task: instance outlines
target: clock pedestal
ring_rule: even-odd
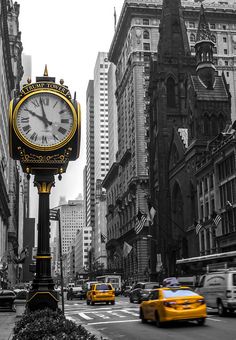
[[[38,243],[36,259],[36,272],[27,301],[27,308],[30,310],[42,309],[46,307],[55,310],[58,306],[58,295],[54,288],[54,284],[51,274],[51,258],[49,241],[50,237],[49,206],[49,197],[52,185],[54,187],[54,176],[58,175],[60,180],[63,173],[65,173],[69,162],[78,159],[80,148],[80,106],[76,99],[76,93],[73,99],[69,90],[61,78],[60,84],[55,83],[55,78],[48,76],[47,66],[45,66],[44,76],[36,78],[36,82],[32,84],[30,79],[28,79],[28,84],[25,84],[15,98],[12,99],[9,106],[9,149],[11,158],[20,161],[23,171],[28,176],[35,175],[34,184],[38,187],[39,200],[38,223]]]
[[[47,307],[54,310],[58,307],[58,293],[54,289],[54,283],[51,274],[51,257],[49,240],[50,238],[49,204],[49,196],[53,185],[54,187],[54,175],[52,174],[44,173],[42,169],[39,174],[35,174],[34,184],[38,189],[39,198],[38,221],[38,240],[37,255],[35,256],[36,262],[36,274],[32,284],[32,287],[28,295],[27,306],[30,310],[42,309]]]

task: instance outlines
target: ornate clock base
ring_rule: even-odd
[[[58,307],[58,303],[59,301],[57,292],[53,290],[44,291],[42,290],[31,290],[28,294],[27,304],[27,308],[31,311],[34,311],[40,309],[49,308],[55,311]]]

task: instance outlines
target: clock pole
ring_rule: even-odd
[[[55,310],[58,306],[58,296],[54,289],[54,283],[51,274],[51,257],[49,240],[50,238],[49,204],[49,196],[51,192],[51,188],[53,187],[55,182],[53,174],[43,173],[41,169],[40,173],[35,174],[34,183],[38,190],[39,199],[38,216],[38,240],[37,255],[35,256],[36,262],[36,274],[32,284],[32,287],[29,293],[27,305],[30,310],[41,309],[47,307]]]
[[[59,180],[66,171],[69,162],[78,159],[80,148],[80,106],[76,100],[76,96],[72,99],[70,91],[61,78],[60,84],[55,83],[55,77],[49,77],[46,66],[43,77],[36,77],[36,82],[32,84],[30,79],[23,87],[16,97],[11,100],[9,110],[9,140],[10,156],[15,160],[19,160],[21,164],[23,171],[27,176],[34,175],[34,184],[38,190],[39,203],[38,216],[38,240],[36,260],[36,271],[32,286],[27,299],[27,308],[30,310],[42,309],[46,307],[55,310],[58,306],[58,294],[54,289],[54,284],[51,273],[50,232],[49,209],[49,198],[51,190],[55,183],[54,176],[58,175]]]

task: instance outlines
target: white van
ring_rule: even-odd
[[[217,308],[219,316],[224,316],[227,311],[232,312],[236,309],[236,268],[229,268],[207,273],[201,276],[199,283],[198,283],[195,291],[204,297],[206,301],[207,306],[213,308]]]

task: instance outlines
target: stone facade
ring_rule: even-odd
[[[13,91],[18,91],[20,82],[23,72],[21,61],[22,46],[18,23],[19,11],[19,5],[9,0],[2,0],[0,7],[0,79],[1,116],[0,133],[1,137],[0,148],[0,159],[1,163],[0,176],[1,185],[0,204],[0,240],[1,238],[0,250],[1,264],[7,264],[9,270],[2,275],[2,282],[7,282],[8,285],[14,285],[19,279],[19,267],[15,262],[23,244],[18,245],[18,226],[23,223],[19,218],[18,212],[19,206],[19,200],[24,200],[24,196],[19,190],[21,186],[20,181],[20,176],[21,172],[17,163],[10,159],[8,147],[9,143],[8,138],[8,109]],[[21,214],[20,218],[24,218]]]
[[[134,232],[138,212],[148,213],[148,208],[157,198],[153,188],[158,188],[159,183],[151,176],[159,169],[159,175],[166,178],[166,183],[162,182],[163,187],[161,191],[159,208],[166,217],[162,222],[163,226],[163,234],[168,242],[161,243],[165,249],[169,247],[169,236],[171,236],[171,243],[170,252],[173,252],[173,268],[177,248],[182,257],[188,252],[187,241],[185,235],[185,229],[177,227],[176,236],[172,238],[171,218],[169,214],[171,206],[163,202],[170,201],[171,192],[168,180],[164,175],[170,171],[166,154],[171,147],[175,148],[174,139],[178,139],[182,154],[186,152],[186,139],[183,135],[186,131],[188,123],[188,113],[185,101],[186,81],[189,73],[193,72],[196,65],[194,61],[196,36],[200,9],[200,4],[193,1],[182,1],[183,8],[181,22],[181,28],[185,22],[186,30],[184,34],[184,41],[185,47],[189,44],[187,58],[182,58],[181,71],[177,74],[177,63],[175,72],[177,79],[172,79],[176,82],[180,81],[178,87],[179,112],[175,112],[163,117],[161,124],[165,124],[167,119],[167,129],[163,127],[161,132],[163,137],[160,141],[162,145],[156,156],[158,162],[152,162],[149,168],[149,152],[155,159],[155,150],[152,143],[148,149],[150,140],[149,119],[149,101],[150,59],[155,63],[157,56],[157,48],[160,35],[159,28],[162,10],[162,1],[156,0],[145,1],[139,0],[133,1],[125,0],[109,53],[109,60],[116,65],[116,88],[118,128],[118,150],[116,160],[102,183],[107,191],[107,230],[108,268],[113,268],[122,265],[124,273],[124,279],[128,278],[132,281],[149,279],[156,270],[156,260],[150,261],[150,248],[152,258],[157,258],[156,247],[160,235],[155,232],[147,220],[143,229],[138,235]],[[235,69],[233,65],[234,27],[234,18],[236,14],[236,10],[232,4],[228,6],[220,5],[206,5],[206,12],[215,35],[216,45],[214,51],[214,60],[216,68],[228,72],[225,79],[229,79],[233,106],[234,104],[234,86]],[[174,222],[178,225],[186,224],[190,226],[194,216],[189,216],[187,223],[179,213]],[[132,246],[132,250],[129,255],[124,257],[123,250],[124,240]],[[179,192],[177,187],[174,183],[172,189],[175,194],[175,203],[179,210],[178,198]],[[175,129],[177,133],[170,134],[168,129],[173,122],[182,130]],[[163,92],[159,92],[159,110],[163,109],[161,102],[166,94],[163,87]],[[197,201],[192,199],[184,208],[188,213],[191,205],[197,207]],[[194,195],[196,189],[183,187],[187,195]],[[160,74],[160,81],[164,81],[168,71],[168,66]],[[152,201],[150,197],[149,175],[151,179]],[[158,126],[152,132],[157,135],[160,131]],[[197,252],[198,248],[189,247],[189,251]],[[222,41],[228,45],[229,49],[223,48]],[[186,175],[184,170],[183,175],[183,182]],[[151,233],[152,239],[146,238]],[[170,79],[169,87],[173,86]],[[173,151],[173,161],[176,162]],[[159,223],[156,218],[155,224]]]

